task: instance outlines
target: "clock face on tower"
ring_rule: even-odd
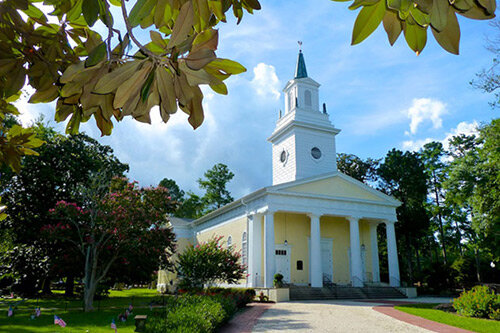
[[[315,147],[314,146],[311,150],[311,156],[315,159],[317,160],[321,158],[322,154],[321,150],[319,148]]]
[[[283,150],[280,155],[280,162],[285,163],[287,158],[287,154],[285,150]]]

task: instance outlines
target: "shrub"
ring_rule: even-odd
[[[500,295],[495,295],[493,291],[486,286],[474,286],[471,290],[462,292],[459,298],[454,299],[453,306],[457,311],[458,314],[468,317],[489,318],[493,319],[498,318],[500,311]]]
[[[254,300],[256,294],[254,289],[248,288],[224,288],[216,287],[214,288],[210,288],[206,289],[205,293],[209,295],[222,295],[226,297],[231,298],[236,304],[237,308],[244,308],[246,305]]]
[[[185,295],[178,297],[169,297],[166,301],[166,308],[154,311],[150,319],[146,325],[146,333],[161,332],[185,332],[189,333],[193,332],[206,333],[213,332],[224,323],[228,321],[237,310],[236,304],[233,299],[221,294],[211,296],[203,295]]]
[[[242,254],[235,252],[232,247],[227,248],[222,246],[221,237],[211,239],[205,243],[201,243],[195,246],[189,246],[184,252],[179,255],[177,269],[182,281],[180,285],[184,288],[201,287],[205,285],[212,285],[216,283],[235,283],[244,277],[245,267],[239,263]]]
[[[283,278],[284,278],[282,274],[278,273],[274,275],[274,279],[273,283],[276,288],[282,288],[283,286]]]

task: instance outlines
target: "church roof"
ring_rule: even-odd
[[[299,52],[295,74],[295,79],[303,78],[307,78],[308,77],[304,58],[302,51],[300,50]]]

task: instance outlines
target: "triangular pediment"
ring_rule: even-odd
[[[364,200],[399,205],[399,202],[395,199],[380,192],[346,175],[339,172],[332,173],[333,174],[310,178],[276,186],[275,189],[279,192],[316,195],[335,198],[341,198],[359,200]]]

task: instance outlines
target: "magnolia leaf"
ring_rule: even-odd
[[[119,67],[101,77],[95,86],[93,92],[100,94],[107,94],[113,92],[125,81],[130,78],[137,69],[138,66],[144,62],[136,59],[135,61],[129,61],[125,63]]]
[[[414,2],[421,11],[425,13],[430,14],[432,9],[433,1],[434,0],[414,0]],[[470,1],[472,0],[468,0],[466,1]]]
[[[350,10],[354,10],[362,6],[369,6],[374,4],[378,2],[380,0],[354,0],[354,2],[348,7]],[[401,1],[399,0],[387,0],[390,1]]]
[[[69,83],[64,85],[61,90],[60,92],[60,96],[63,97],[69,97],[77,94],[81,94],[82,90],[82,86],[84,82],[71,82]]]
[[[164,49],[168,48],[167,47],[167,45],[160,33],[156,32],[158,31],[151,30],[150,33],[150,37],[153,42],[154,43],[160,47]]]
[[[15,68],[7,74],[6,78],[7,78],[6,84],[3,93],[3,97],[6,98],[14,95],[18,93],[23,87],[25,83],[26,79],[26,71],[24,67],[20,66]]]
[[[211,67],[222,71],[228,74],[234,75],[246,72],[246,68],[237,62],[227,59],[220,58],[216,58],[211,62],[206,65]]]
[[[199,87],[195,86],[191,88],[192,97],[189,101],[188,104],[180,107],[185,113],[189,114],[188,121],[194,129],[198,128],[202,123],[204,119],[204,113],[202,105],[203,95]]]
[[[430,22],[432,26],[433,27],[437,30],[440,31],[445,28],[445,27],[447,23],[448,12],[448,8],[450,7],[448,0],[434,0],[433,3],[432,9],[430,15]]]
[[[204,70],[203,69],[195,70],[190,69],[183,61],[179,65],[179,69],[186,75],[189,85],[193,86],[203,84],[217,83],[221,83],[220,81],[208,73]]]
[[[219,94],[226,95],[228,94],[228,90],[226,85],[222,82],[218,84],[210,84],[210,88],[215,92]]]
[[[223,22],[226,22],[226,18],[225,13],[222,7],[222,2],[218,0],[208,0],[208,4],[211,11],[217,18],[219,20]],[[343,0],[346,1],[351,1],[349,0]]]
[[[83,0],[82,5],[82,12],[85,19],[89,27],[92,27],[98,19],[99,9],[100,4],[99,0]]]
[[[127,101],[132,98],[139,95],[140,90],[143,86],[144,82],[152,67],[152,63],[148,61],[143,65],[141,69],[137,71],[127,80],[122,83],[117,90],[115,96],[113,103],[113,107],[117,109],[124,106]]]
[[[486,10],[488,14],[494,14],[496,7],[496,1],[494,0],[477,0],[478,3]]]
[[[389,10],[385,12],[383,19],[383,25],[388,37],[391,46],[394,45],[394,44],[400,35],[402,31],[402,23],[395,12]]]
[[[212,49],[205,48],[194,52],[190,52],[188,56],[184,59],[188,67],[194,70],[199,70],[212,61],[217,58],[216,57],[215,53]]]
[[[30,98],[28,102],[31,103],[45,103],[53,101],[58,95],[58,90],[57,86],[53,85],[51,85],[48,89],[42,90],[37,90]]]
[[[153,20],[156,28],[159,29],[167,24],[168,20],[165,19],[165,11],[167,4],[167,0],[158,0],[155,9],[154,14],[154,18]]]
[[[260,10],[261,8],[261,6],[258,0],[243,0],[243,4],[244,3],[251,8],[255,10]]]
[[[147,77],[145,82],[141,90],[141,101],[144,102],[148,99],[151,90],[151,86],[154,80],[154,75],[155,71],[153,70],[152,70]]]
[[[427,38],[427,30],[417,24],[411,24],[407,22],[404,26],[404,34],[408,45],[412,50],[416,52],[417,56],[419,55],[424,48],[426,44]]]
[[[446,50],[451,53],[458,55],[459,53],[460,29],[458,21],[454,11],[450,6],[448,13],[447,24],[445,28],[440,32],[432,27],[432,32],[436,40],[442,48]]]
[[[204,31],[196,36],[193,42],[193,44],[191,52],[194,52],[200,49],[207,48],[214,51],[217,49],[218,43],[218,30],[214,29],[211,28]]]
[[[129,23],[131,27],[135,27],[139,25],[142,20],[143,19],[150,14],[154,7],[156,1],[154,0],[138,0],[130,12],[128,18]]]
[[[105,42],[101,42],[100,44],[91,51],[88,57],[85,62],[85,67],[91,67],[95,65],[101,61],[105,58],[107,53],[106,46]]]
[[[467,11],[473,7],[474,5],[474,0],[455,0],[453,3],[453,7],[459,10],[460,11]]]
[[[193,16],[192,5],[191,1],[188,1],[182,6],[173,28],[170,40],[168,44],[168,48],[172,48],[178,45],[183,42],[191,31],[193,23]]]
[[[387,7],[394,10],[399,11],[401,8],[401,0],[387,0]]]
[[[61,78],[60,77],[60,81],[63,85],[73,80],[74,77],[83,70],[85,69],[85,64],[83,61],[75,64],[70,65],[64,72]]]
[[[163,113],[171,114],[176,112],[177,110],[176,96],[175,94],[173,77],[163,66],[158,66],[156,70],[156,76],[155,76],[160,99],[160,111],[162,115],[162,120],[164,117]]]
[[[370,6],[366,6],[362,8],[357,17],[354,26],[352,36],[352,45],[358,44],[364,40],[378,27],[382,20],[386,10],[385,1],[381,0],[375,4]]]
[[[430,18],[429,14],[426,14],[416,7],[412,7],[411,9],[410,7],[410,14],[417,24],[418,24],[423,27],[427,27],[430,23]],[[449,8],[452,6],[448,6]]]
[[[468,18],[480,20],[487,20],[495,17],[495,14],[488,14],[485,9],[479,6],[475,3],[474,3],[473,7],[468,10],[464,12],[459,12],[458,14]]]

